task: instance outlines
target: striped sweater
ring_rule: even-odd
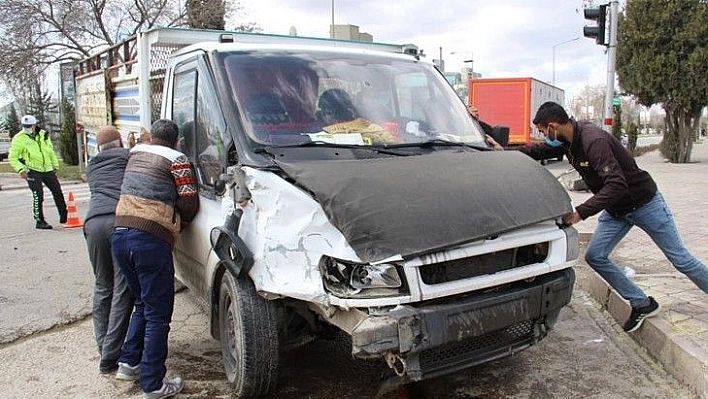
[[[199,201],[194,173],[190,163],[185,155],[171,148],[155,144],[139,144],[132,149],[124,175],[120,197],[116,210],[115,227],[132,227],[155,235],[172,245],[180,231],[182,225],[192,221],[199,209]]]

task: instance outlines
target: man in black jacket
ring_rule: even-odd
[[[95,278],[93,297],[93,316],[94,331],[100,357],[99,369],[101,373],[108,373],[117,370],[123,342],[125,339],[135,299],[129,290],[125,277],[113,259],[112,254],[111,238],[114,230],[115,210],[119,199],[124,172],[129,158],[129,150],[123,147],[121,137],[117,129],[111,126],[105,126],[98,131],[96,139],[99,152],[89,161],[87,174],[89,187],[91,194],[89,206],[84,225],[84,233]]]
[[[548,101],[539,108],[533,122],[544,136],[546,143],[532,144],[515,148],[536,159],[551,158],[565,154],[594,195],[586,201],[575,208],[575,212],[564,215],[563,222],[572,225],[600,212],[597,227],[584,255],[587,263],[625,299],[629,301],[632,311],[629,319],[624,325],[624,331],[631,332],[639,328],[645,318],[657,315],[661,307],[652,297],[648,297],[609,257],[610,253],[635,224],[647,233],[667,257],[677,270],[687,275],[701,290],[708,293],[708,269],[705,264],[690,254],[682,242],[669,209],[650,174],[639,168],[633,158],[616,138],[590,122],[571,120],[561,105]],[[504,149],[488,136],[488,142],[497,150]]]
[[[479,119],[479,112],[478,108],[474,105],[469,105],[468,108],[468,112],[471,117],[479,123],[486,135],[491,135],[493,130],[492,126],[485,122]]]

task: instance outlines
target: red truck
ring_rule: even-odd
[[[547,101],[553,101],[564,105],[564,91],[557,87],[530,77],[521,77],[519,78],[474,78],[469,80],[469,104],[475,105],[479,110],[481,120],[493,126],[498,125],[504,125],[509,127],[509,140],[508,145],[521,145],[542,139],[541,135],[534,126],[532,120],[541,104]]]

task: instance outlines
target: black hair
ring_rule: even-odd
[[[554,102],[549,101],[542,104],[539,108],[533,120],[533,124],[536,125],[546,126],[550,123],[553,122],[561,124],[565,124],[570,120],[568,115],[562,106]]]
[[[159,119],[152,124],[151,131],[151,142],[155,144],[160,144],[174,148],[177,142],[179,131],[178,126],[172,121],[168,119]]]

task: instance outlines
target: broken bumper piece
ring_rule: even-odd
[[[430,301],[418,306],[398,306],[385,313],[367,316],[352,331],[353,355],[364,358],[384,357],[399,377],[414,381],[444,374],[513,354],[536,343],[545,336],[555,323],[561,308],[570,302],[575,276],[573,269],[569,268],[528,281],[514,283],[502,292],[496,291],[440,301]]]

